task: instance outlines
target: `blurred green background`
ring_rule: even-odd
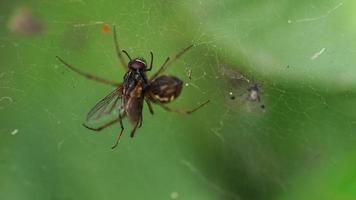
[[[71,0],[43,1],[12,1],[0,0],[0,199],[195,199],[280,199],[356,199],[356,91],[356,47],[356,2],[348,0],[330,0],[294,1],[290,0],[262,1],[241,0],[205,1],[113,1]],[[133,56],[149,57],[150,49],[155,53],[154,70],[170,55],[193,43],[197,46],[169,68],[166,73],[178,76],[186,83],[182,94],[170,107],[191,108],[208,99],[212,102],[191,116],[184,116],[166,112],[157,106],[152,117],[144,107],[144,123],[132,140],[128,135],[129,125],[125,120],[126,131],[118,148],[114,152],[110,148],[119,130],[118,125],[97,134],[82,127],[86,114],[95,103],[111,91],[110,87],[88,80],[69,70],[55,59],[56,54],[80,69],[114,80],[121,81],[125,72],[115,56],[111,29],[107,34],[101,30],[104,23],[117,26],[120,45]],[[23,30],[16,26],[16,16],[25,9],[34,17],[35,29]],[[261,88],[261,103],[249,101],[247,89],[253,83],[258,83]],[[237,80],[241,73],[252,82]],[[259,108],[262,103],[266,109]]]

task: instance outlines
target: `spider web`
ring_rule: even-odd
[[[355,51],[350,42],[353,34],[345,26],[351,22],[338,23],[353,4],[349,1],[306,2],[302,3],[268,1],[247,3],[242,1],[171,2],[161,8],[164,2],[122,2],[118,4],[112,1],[94,5],[86,1],[65,1],[51,2],[39,1],[28,6],[44,25],[44,32],[36,36],[13,35],[8,28],[0,31],[0,50],[2,57],[0,72],[0,111],[1,157],[0,161],[1,177],[9,182],[0,192],[6,197],[16,196],[13,191],[21,190],[17,197],[25,196],[36,190],[41,197],[78,198],[94,199],[111,197],[112,192],[119,190],[121,195],[129,198],[166,199],[192,198],[197,199],[270,199],[283,198],[286,193],[293,195],[313,187],[312,182],[298,189],[302,182],[298,177],[308,180],[312,179],[311,174],[342,165],[342,161],[354,148],[355,113],[354,109],[355,91],[355,74],[350,71]],[[136,138],[129,140],[130,124],[125,122],[125,134],[118,150],[112,153],[109,149],[119,130],[118,125],[106,130],[102,133],[94,134],[82,127],[86,114],[94,104],[110,92],[114,88],[86,80],[64,67],[54,57],[58,55],[71,64],[85,71],[112,80],[121,81],[125,72],[116,57],[111,30],[107,34],[101,31],[103,24],[117,24],[120,46],[129,52],[132,57],[139,56],[149,58],[149,50],[154,52],[154,69],[158,69],[167,56],[172,55],[191,43],[196,46],[166,70],[166,74],[178,76],[185,84],[181,96],[169,106],[176,108],[192,108],[210,98],[211,103],[189,117],[165,112],[158,107],[154,107],[155,115],[150,116],[145,104],[143,127],[139,129]],[[0,16],[0,24],[6,27],[13,10],[20,5],[7,3],[2,10],[9,10]],[[257,83],[260,101],[251,98],[251,89]],[[82,189],[87,194],[75,194]],[[141,193],[136,192],[138,186]]]

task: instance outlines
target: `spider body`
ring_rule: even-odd
[[[143,119],[142,110],[145,101],[151,114],[153,113],[151,102],[162,107],[164,109],[171,112],[175,112],[183,114],[189,114],[197,110],[209,102],[208,100],[191,110],[182,110],[172,109],[164,105],[176,99],[181,93],[183,82],[178,78],[173,76],[161,75],[168,65],[177,59],[193,46],[192,44],[172,57],[171,60],[169,56],[157,71],[149,78],[147,78],[146,72],[151,71],[153,63],[153,53],[150,51],[151,59],[149,67],[147,67],[146,61],[142,58],[138,58],[132,59],[126,51],[122,50],[128,58],[130,62],[126,62],[118,44],[115,26],[114,28],[114,38],[117,56],[122,65],[127,67],[122,83],[118,83],[96,76],[84,72],[69,64],[59,57],[57,57],[63,64],[72,70],[88,78],[102,83],[111,85],[116,87],[113,91],[100,101],[91,109],[87,115],[87,122],[99,119],[101,117],[112,113],[113,111],[118,110],[118,117],[99,127],[95,128],[89,126],[85,124],[82,125],[91,130],[100,131],[118,122],[120,122],[121,130],[111,149],[115,148],[119,142],[124,130],[122,119],[126,117],[133,126],[130,136],[133,137],[136,131],[136,129],[142,126]]]
[[[163,75],[157,78],[153,81],[152,81],[150,85],[150,89],[148,90],[148,94],[151,101],[155,103],[160,103],[165,104],[170,102],[177,98],[180,94],[182,89],[183,83],[179,78],[173,76],[169,76]]]

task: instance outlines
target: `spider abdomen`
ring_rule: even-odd
[[[182,82],[179,78],[172,76],[170,76],[162,75],[153,80],[150,84],[149,97],[153,102],[163,103],[168,103],[172,101],[177,98],[180,94],[182,89],[183,81]]]

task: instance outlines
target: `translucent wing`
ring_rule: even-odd
[[[118,87],[95,105],[89,112],[87,115],[87,121],[91,121],[96,120],[102,117],[102,116],[106,116],[110,114],[114,111],[121,105],[121,101],[120,100],[122,97],[123,87]]]

